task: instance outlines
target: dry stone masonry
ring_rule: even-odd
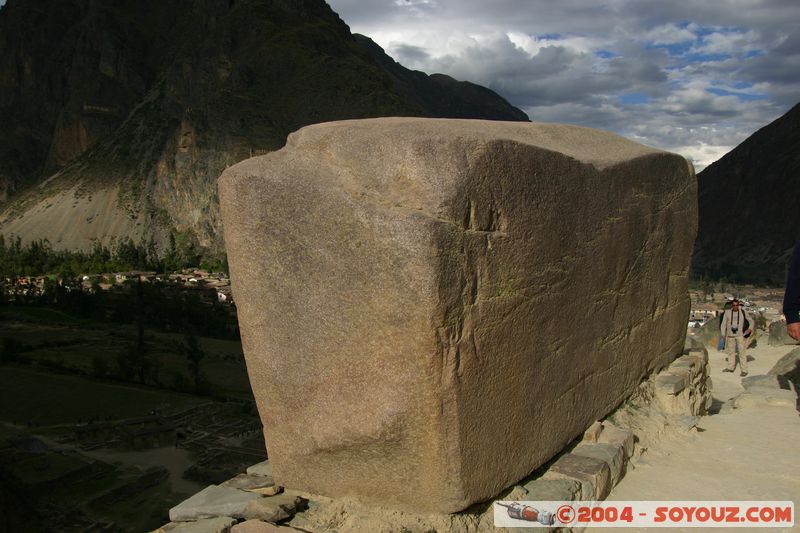
[[[696,229],[696,182],[690,166],[682,157],[645,147],[609,133],[565,125],[393,118],[326,123],[301,129],[278,152],[247,160],[226,170],[219,183],[226,242],[248,369],[263,423],[275,482],[290,488],[419,512],[454,512],[491,497],[528,475],[630,396],[644,378],[671,362],[682,351],[689,305],[686,276]],[[584,462],[609,460],[608,483],[619,475],[616,457],[599,449],[576,456]],[[692,365],[675,376],[691,381]]]

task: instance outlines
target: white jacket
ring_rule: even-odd
[[[755,323],[749,313],[740,308],[737,313],[733,313],[732,309],[725,310],[720,328],[720,332],[722,336],[733,337],[743,337],[745,332],[745,318],[749,324],[749,329],[753,330],[755,327]],[[737,328],[737,332],[733,333],[733,328]]]

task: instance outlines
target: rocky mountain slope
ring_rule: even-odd
[[[110,244],[114,239],[153,240],[163,249],[171,235],[214,252],[222,249],[215,180],[224,168],[245,158],[281,147],[289,133],[307,124],[342,119],[396,115],[527,120],[527,116],[488,89],[440,75],[429,76],[403,68],[366,37],[355,36],[323,0],[10,0],[0,11],[0,123],[14,126],[0,129],[0,232],[29,239],[46,238],[57,248],[88,248],[95,242]]]
[[[758,131],[733,150],[698,174],[699,202],[699,230],[693,258],[694,274],[718,279],[724,277],[731,281],[784,284],[786,263],[796,240],[800,237],[800,103],[784,115]]]

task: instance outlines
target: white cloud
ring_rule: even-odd
[[[741,32],[737,31],[726,31],[715,31],[701,38],[700,44],[693,48],[693,52],[705,54],[715,54],[742,55],[757,50],[762,49],[764,45],[758,33],[754,31]]]
[[[370,36],[405,66],[431,73],[440,72],[492,88],[537,120],[580,124],[614,131],[650,145],[675,151],[693,159],[701,169],[798,102],[800,83],[800,7],[796,0],[720,0],[713,2],[674,0],[667,2],[562,0],[556,3],[545,0],[330,0],[331,5],[355,31]]]
[[[697,36],[692,30],[697,28],[694,24],[686,27],[681,27],[675,24],[666,24],[652,28],[643,35],[642,40],[657,45],[663,45],[676,44],[695,41]]]

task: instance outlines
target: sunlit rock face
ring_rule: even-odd
[[[455,120],[392,118],[325,123],[301,129],[277,152],[245,161],[226,170],[218,183],[225,236],[248,369],[263,423],[276,483],[321,494],[354,497],[366,503],[419,511],[453,512],[490,497],[534,470],[631,394],[644,376],[665,365],[682,351],[689,308],[687,275],[697,219],[695,175],[685,160],[605,132],[565,125]]]

